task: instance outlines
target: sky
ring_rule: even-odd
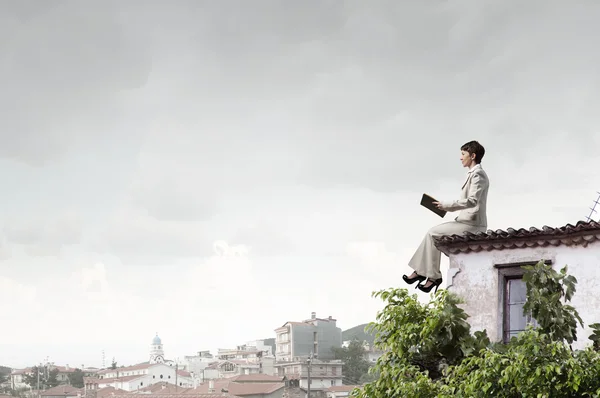
[[[423,191],[443,200],[457,199],[465,174],[459,160],[461,144],[476,139],[487,148],[482,164],[489,177],[488,228],[559,226],[585,219],[600,187],[600,121],[599,4],[592,1],[349,1],[112,1],[23,0],[5,3],[0,11],[0,181],[3,191],[0,212],[0,365],[25,368],[47,358],[59,365],[102,367],[102,357],[125,365],[148,361],[150,341],[158,332],[171,359],[275,336],[274,329],[289,321],[332,315],[343,330],[373,320],[383,304],[370,296],[375,290],[406,286],[400,276],[411,271],[407,264],[426,231],[441,219],[418,205]]]

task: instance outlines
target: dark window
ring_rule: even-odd
[[[534,319],[529,315],[523,315],[523,307],[526,301],[526,285],[522,278],[525,272],[521,267],[527,265],[534,265],[538,262],[519,262],[521,263],[498,264],[494,266],[498,269],[499,277],[499,285],[500,289],[499,296],[499,300],[501,304],[502,322],[502,332],[504,344],[509,342],[512,337],[525,330],[528,324],[537,325]],[[551,264],[551,261],[545,260],[545,264]]]

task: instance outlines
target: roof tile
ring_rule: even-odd
[[[600,240],[600,223],[593,221],[579,221],[575,225],[569,224],[556,228],[544,226],[540,229],[533,227],[527,229],[521,228],[517,230],[510,227],[505,230],[489,230],[485,232],[475,233],[466,232],[462,235],[451,235],[435,238],[436,247],[447,255],[452,254],[531,247],[559,246],[563,245],[570,246],[580,245],[586,247],[589,243]]]

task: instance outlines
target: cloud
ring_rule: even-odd
[[[90,247],[100,252],[115,255],[127,261],[161,263],[168,262],[176,258],[180,258],[201,256],[211,251],[213,238],[203,222],[162,221],[149,216],[147,212],[142,209],[125,205],[119,209],[108,218],[106,223],[90,241]]]
[[[108,3],[82,6],[79,2],[65,1],[42,5],[26,1],[7,6],[0,17],[2,58],[0,76],[4,80],[0,106],[3,110],[4,133],[0,135],[3,143],[0,155],[35,165],[41,165],[89,142],[97,144],[118,136],[111,132],[121,116],[121,91],[136,89],[144,85],[151,68],[148,48],[142,36],[134,37],[121,20],[118,9]],[[73,28],[80,32],[73,36]]]
[[[5,223],[3,230],[8,245],[16,245],[23,246],[28,254],[35,256],[59,256],[64,245],[76,245],[81,243],[83,227],[83,220],[75,212],[65,212],[52,215],[21,217],[19,218],[14,215],[8,218]]]

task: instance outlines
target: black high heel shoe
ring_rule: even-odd
[[[432,284],[426,287],[422,284],[420,284],[416,287],[418,288],[422,291],[426,293],[429,293],[435,286],[435,292],[437,292],[439,286],[442,282],[443,281],[442,278],[438,278],[440,279],[432,280],[430,279],[428,280],[432,282]]]
[[[423,276],[417,274],[415,277],[411,278],[410,278],[405,275],[402,277],[404,281],[408,284],[412,284],[416,281],[420,282],[419,283],[427,279],[427,277]],[[420,284],[417,284],[417,288],[419,285]]]

